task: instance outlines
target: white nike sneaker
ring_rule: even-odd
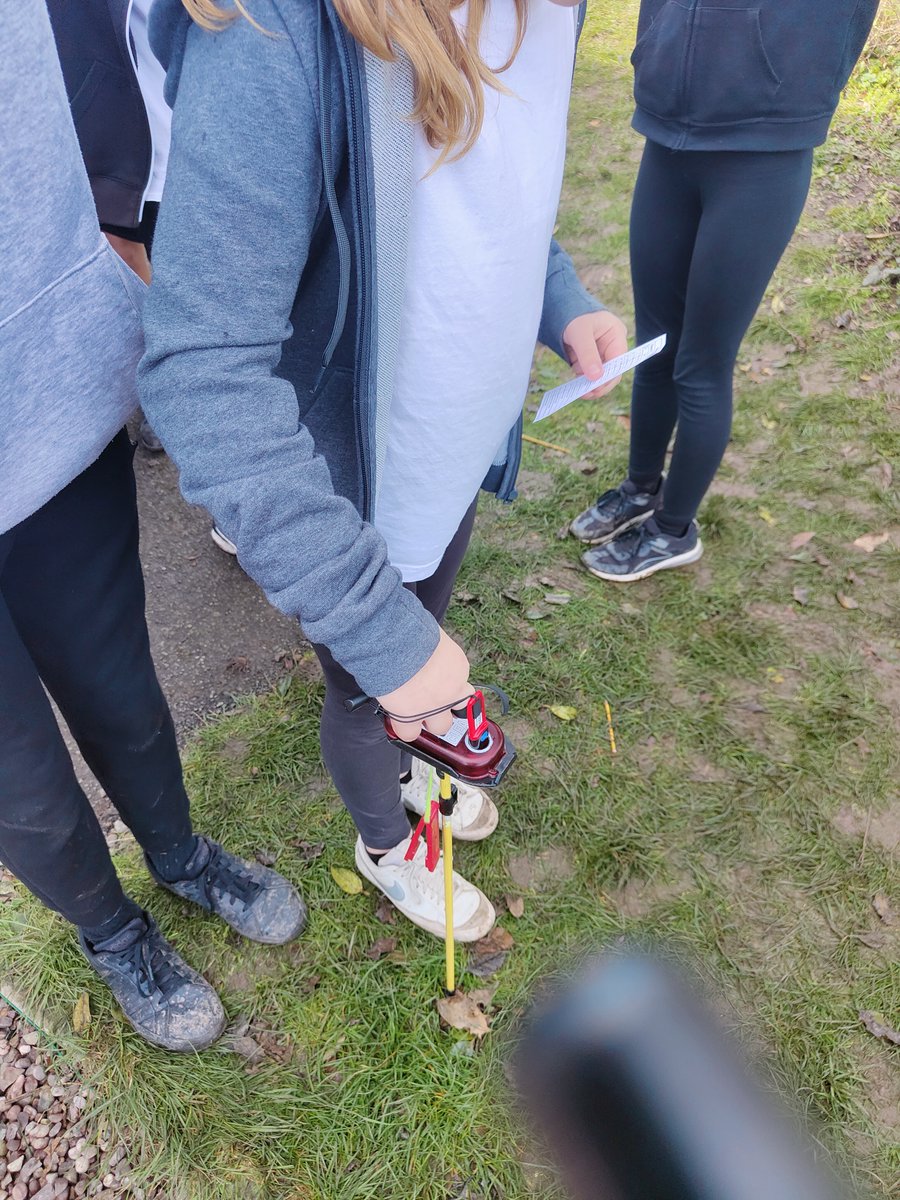
[[[451,819],[452,834],[461,841],[479,841],[488,837],[497,827],[499,815],[496,805],[484,791],[458,780],[454,780],[457,790],[457,804]],[[435,770],[419,759],[412,758],[412,779],[407,783],[401,783],[401,797],[406,809],[423,816],[430,787],[433,801],[438,801],[439,781]]]
[[[377,865],[373,862],[361,838],[357,839],[355,858],[358,871],[387,896],[399,910],[415,924],[441,939],[445,937],[446,930],[443,881],[443,866],[440,862],[432,873],[425,866],[425,838],[421,837],[415,857],[410,861],[404,860],[410,839],[405,840],[382,857]],[[487,897],[476,887],[454,872],[453,876],[454,936],[458,942],[474,942],[485,936],[494,927],[496,912]]]

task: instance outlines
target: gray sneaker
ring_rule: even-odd
[[[187,866],[185,878],[172,882],[161,877],[146,854],[145,861],[152,876],[161,886],[219,916],[238,933],[256,942],[267,944],[283,944],[297,938],[306,923],[307,910],[296,889],[282,876],[270,868],[238,858],[209,838],[197,836],[197,848]]]
[[[695,562],[702,556],[703,550],[696,522],[692,522],[686,533],[680,537],[664,533],[652,517],[637,528],[630,529],[607,544],[586,551],[582,556],[582,561],[588,571],[601,579],[618,582],[629,582],[642,579],[660,570],[669,569]]]
[[[93,945],[78,931],[80,947],[91,966],[109,987],[128,1021],[139,1035],[152,1044],[168,1050],[185,1052],[202,1050],[212,1044],[224,1030],[225,1015],[216,992],[204,978],[188,966],[163,936],[152,917],[145,913],[130,921],[112,937]]]
[[[621,484],[600,496],[594,505],[577,516],[570,525],[570,532],[580,541],[590,545],[602,545],[624,532],[645,521],[653,514],[661,502],[663,483],[661,479],[655,493],[640,492],[628,479]]]

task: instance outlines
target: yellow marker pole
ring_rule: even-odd
[[[445,938],[446,980],[446,992],[451,995],[455,990],[455,950],[453,920],[453,858],[451,816],[447,815],[442,817],[442,849],[444,880],[446,933]],[[441,774],[440,779],[440,797],[442,801],[449,801],[452,797],[452,782],[449,774]]]
[[[611,709],[608,700],[604,700],[604,706],[608,727],[608,731],[611,748],[611,754],[617,755],[617,750],[614,731],[613,727]]]

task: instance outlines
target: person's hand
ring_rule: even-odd
[[[589,312],[572,320],[563,332],[563,344],[569,357],[570,364],[576,372],[592,380],[601,377],[604,363],[626,352],[628,348],[626,325],[610,311]],[[596,398],[607,394],[618,383],[618,378],[587,394],[585,398]]]
[[[151,281],[151,266],[145,245],[110,233],[105,233],[108,242],[118,255],[145,284],[149,285]]]
[[[469,662],[463,650],[441,630],[438,646],[422,668],[405,684],[391,692],[376,698],[385,710],[400,717],[430,711],[443,705],[449,705],[474,692],[469,682]],[[423,727],[422,720],[405,722],[392,718],[391,723],[398,736],[407,741],[414,741]],[[432,733],[443,734],[449,729],[453,719],[448,708],[438,714],[425,720],[423,725]]]

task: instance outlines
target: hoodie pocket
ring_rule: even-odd
[[[688,42],[690,10],[672,0],[667,1],[635,44],[631,59],[635,71],[634,92],[636,103],[646,111],[661,117],[675,119],[681,116],[680,105]]]
[[[781,80],[773,67],[764,42],[759,9],[701,8],[697,10],[687,69],[686,119],[692,124],[703,125],[731,124],[769,117],[776,111]]]

